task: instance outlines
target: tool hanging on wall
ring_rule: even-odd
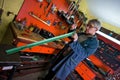
[[[32,46],[37,46],[43,44],[57,40],[67,37],[72,36],[75,32],[74,31],[72,32],[58,36],[51,38],[40,41],[26,45],[27,46],[22,46],[20,47],[7,50],[6,51],[7,54],[12,54],[24,49],[34,47]]]
[[[50,23],[48,23],[43,20],[37,16],[32,12],[30,12],[29,15],[38,20],[49,26],[50,26]]]
[[[0,25],[2,23],[2,19],[1,19],[3,12],[3,10],[4,0],[2,2],[2,4],[0,10]]]

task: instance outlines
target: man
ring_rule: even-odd
[[[66,78],[72,70],[74,70],[77,65],[83,60],[89,56],[94,53],[99,45],[99,43],[95,34],[96,32],[96,31],[100,30],[101,26],[101,24],[97,19],[93,19],[89,21],[86,27],[86,29],[85,33],[75,33],[72,37],[73,40],[68,44],[69,47],[68,48],[72,49],[70,50],[71,52],[61,60],[55,65],[54,66],[53,68],[52,66],[52,70],[55,74],[55,77],[59,80],[65,80]],[[76,26],[72,26],[71,29],[72,30],[76,28]],[[49,80],[51,80],[50,77]],[[52,77],[52,74],[51,75]]]

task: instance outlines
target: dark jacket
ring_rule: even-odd
[[[69,43],[69,45],[72,49],[73,50],[72,54],[69,54],[64,58],[54,67],[53,68],[52,70],[55,71],[57,70],[57,73],[55,75],[58,79],[63,80],[67,79],[66,78],[72,70],[76,69],[75,68],[79,63],[90,55],[94,53],[96,50],[99,44],[98,40],[97,40],[96,36],[92,36],[94,37],[88,37],[85,41],[81,42],[77,41]]]

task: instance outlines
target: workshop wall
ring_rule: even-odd
[[[3,12],[1,19],[2,19],[2,23],[0,25],[0,43],[3,38],[6,31],[8,27],[8,24],[14,19],[15,13],[16,15],[19,11],[19,9],[20,9],[22,4],[24,0],[5,0],[0,0],[0,9],[2,5],[2,2],[4,1],[3,8],[4,11]],[[8,12],[12,12],[13,13],[8,16],[7,15]]]
[[[98,18],[96,17],[92,14],[91,14],[87,5],[87,4],[86,0],[81,0],[79,10],[83,12],[88,19],[89,21],[89,19]],[[116,33],[120,35],[120,28],[105,22],[102,22],[102,26],[107,29]]]
[[[56,12],[59,10],[66,11],[68,6],[66,1],[65,0],[61,0],[61,3],[60,1],[58,5],[56,0],[52,0],[50,4],[48,4],[45,0],[42,2],[40,2],[32,0],[24,0],[24,4],[21,9],[16,19],[16,21],[23,21],[21,20],[26,19],[26,26],[27,24],[26,28],[27,27],[31,25],[33,25],[40,29],[44,29],[48,31],[49,31],[55,35],[59,35],[64,34],[67,32],[68,26],[67,24],[63,22],[65,20],[60,20],[60,16],[59,18]],[[52,10],[51,10],[53,5],[55,5],[57,9],[55,10],[57,11],[52,12]],[[55,25],[54,24],[55,22],[59,22],[63,24],[61,26]],[[36,18],[32,16],[32,15],[36,16]],[[66,5],[61,5],[64,3]],[[65,28],[62,28],[63,27]]]
[[[16,22],[22,23],[23,25],[23,22],[25,26],[22,29],[27,29],[27,31],[25,30],[26,34],[30,34],[31,35],[23,35],[23,37],[27,37],[30,39],[26,41],[34,40],[34,38],[31,38],[31,36],[32,32],[37,34],[38,35],[40,36],[38,37],[35,34],[34,36],[38,38],[40,37],[41,36],[44,38],[49,38],[59,35],[67,33],[68,29],[70,25],[67,22],[65,18],[65,17],[60,16],[60,11],[62,11],[66,12],[68,8],[68,4],[67,1],[63,0],[59,1],[59,5],[57,0],[51,0],[51,3],[50,3],[45,0],[44,0],[41,2],[40,2],[36,0],[24,0],[23,4],[16,18]],[[54,49],[49,47],[50,48],[45,47],[41,46],[43,47],[38,46],[36,49],[36,47],[32,47],[32,49],[24,50],[23,51],[31,52],[32,50],[32,52],[41,53],[53,54],[53,52],[57,50]],[[25,45],[21,43],[27,43],[23,41],[24,42],[18,42],[20,43],[16,45],[18,46],[22,46]],[[24,38],[21,40],[25,40]],[[53,44],[52,47],[54,46]],[[42,48],[43,50],[40,49]],[[21,29],[21,27],[19,28]],[[30,33],[31,31],[31,34]]]
[[[24,0],[4,0],[3,11],[4,9],[4,11],[2,15],[2,23],[0,25],[0,43],[2,39],[4,35],[4,34],[6,31],[6,30],[8,27],[9,22],[11,22],[13,20],[14,16],[15,15],[10,14],[12,15],[7,16],[7,12],[10,11],[14,13],[15,14],[17,14]],[[92,15],[89,11],[88,7],[87,6],[86,0],[81,0],[80,6],[79,9],[83,12],[84,12],[88,19],[96,18],[96,17]],[[120,28],[116,27],[113,25],[111,25],[107,23],[102,22],[102,24],[104,27],[105,28],[111,30],[116,33],[120,34]],[[0,0],[0,8],[1,8],[3,0]]]

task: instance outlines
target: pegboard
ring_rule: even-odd
[[[51,0],[51,2],[49,5],[46,0],[43,0],[43,2],[39,2],[36,0],[24,0],[24,2],[16,18],[16,21],[19,21],[24,19],[25,17],[27,21],[26,25],[27,25],[28,28],[31,24],[35,26],[36,26],[40,29],[44,29],[48,31],[49,31],[55,35],[59,35],[67,33],[69,25],[64,22],[64,20],[63,20],[58,16],[56,12],[52,13],[51,10],[52,5],[54,4],[56,7],[57,12],[58,10],[61,11],[61,10],[65,12],[67,11],[68,5],[66,1],[67,0]],[[32,13],[40,19],[40,20],[38,20],[31,16],[30,13]],[[55,21],[63,23],[61,24],[63,25],[54,25],[54,23]],[[47,23],[48,21],[49,25],[49,26],[44,23],[45,22]],[[41,19],[42,21],[40,21]],[[43,20],[44,22],[42,22]]]
[[[68,4],[66,0],[51,0],[50,4],[49,2],[48,4],[47,0],[43,0],[42,2],[38,2],[38,0],[24,0],[23,4],[16,18],[16,21],[23,21],[25,18],[26,22],[26,28],[28,28],[28,30],[31,26],[32,25],[36,27],[38,31],[39,29],[40,31],[45,30],[51,33],[55,36],[57,36],[67,33],[69,28],[70,24],[67,23],[62,17],[58,16],[57,12],[60,11],[62,11],[67,12]],[[56,48],[52,48],[44,46],[41,45],[41,46],[32,47],[31,49],[26,49],[22,51],[25,52],[32,52],[41,53],[50,54],[54,54],[55,51],[56,53]],[[18,46],[22,46],[27,44],[25,42],[17,41],[19,42],[15,45]],[[52,5],[56,6],[56,9],[53,13],[51,9],[54,6]],[[67,38],[63,39],[66,40],[70,40]],[[59,23],[60,24],[55,24],[55,22]],[[37,33],[41,35],[42,33]]]

